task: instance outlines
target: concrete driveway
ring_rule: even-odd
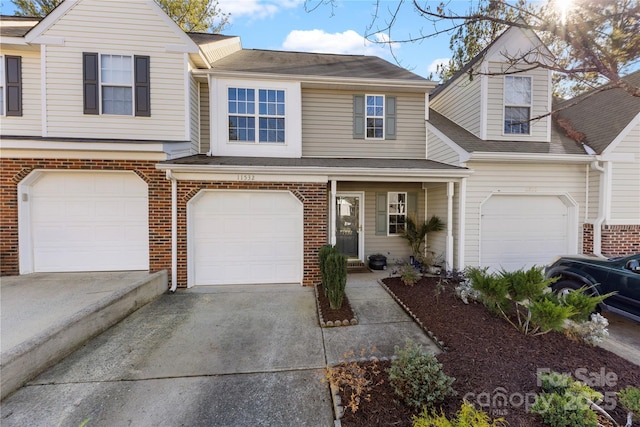
[[[88,343],[79,350],[5,400],[2,406],[1,426],[77,426],[89,419],[88,425],[117,426],[132,425],[143,426],[329,426],[333,424],[331,400],[327,385],[321,381],[322,369],[326,366],[322,334],[317,321],[312,289],[295,286],[207,287],[163,295]]]

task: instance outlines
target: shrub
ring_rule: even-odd
[[[480,301],[488,308],[495,313],[502,314],[506,317],[506,312],[510,304],[508,296],[509,284],[504,277],[499,277],[494,274],[488,274],[488,268],[472,268],[468,268],[467,275],[473,288],[480,293]]]
[[[347,361],[353,359],[356,354],[351,350],[344,355],[345,361],[335,366],[326,368],[326,379],[332,387],[335,387],[341,391],[346,399],[345,406],[355,413],[359,408],[362,400],[371,401],[371,392],[375,386],[382,384],[383,380],[374,381],[376,375],[380,373],[377,363],[377,359],[373,359],[370,364],[366,366],[356,361]],[[360,353],[360,357],[366,356],[366,349],[362,349]],[[371,355],[376,351],[375,347],[371,349]]]
[[[420,274],[417,269],[413,266],[408,264],[404,264],[400,269],[400,276],[402,281],[404,285],[412,287],[417,283],[420,278]]]
[[[530,411],[539,415],[545,423],[553,427],[598,427],[597,415],[590,407],[591,402],[602,399],[602,395],[589,387],[574,380],[569,376],[551,372],[539,374],[539,378],[544,392],[537,396],[535,403],[531,406]]]
[[[327,279],[325,265],[326,260],[328,256],[332,253],[337,252],[337,250],[333,245],[327,244],[321,247],[318,253],[320,270],[321,274],[321,278],[323,285],[325,296],[327,295],[327,286],[326,288]]]
[[[447,397],[457,394],[451,386],[455,379],[446,375],[442,370],[442,366],[433,355],[425,352],[421,346],[408,339],[405,348],[401,349],[396,345],[394,355],[398,357],[393,361],[389,370],[389,380],[397,395],[401,398],[407,406],[418,408],[423,407],[432,408],[437,404],[442,402]]]
[[[448,420],[444,414],[436,415],[433,411],[429,412],[425,407],[419,417],[413,416],[413,427],[496,427],[505,426],[506,424],[502,418],[491,420],[488,414],[480,410],[478,410],[471,404],[465,400],[462,404],[454,419]]]
[[[631,425],[632,418],[639,419],[640,417],[640,389],[636,387],[631,386],[627,386],[626,388],[618,392],[617,394],[620,404],[629,412],[628,417],[628,421],[627,425]]]
[[[472,287],[471,283],[467,280],[466,280],[459,283],[454,289],[456,296],[462,300],[465,304],[469,304],[469,300],[476,301],[480,298],[481,294],[477,290]]]
[[[601,342],[609,336],[607,328],[609,323],[608,320],[598,313],[592,313],[590,321],[580,323],[570,320],[566,324],[565,334],[569,337],[594,346]]]
[[[332,309],[339,309],[341,306],[344,298],[347,276],[347,256],[334,251],[329,254],[325,260],[326,283],[323,284],[326,289],[326,294]]]
[[[500,276],[504,278],[507,282],[509,296],[515,301],[521,302],[527,300],[532,300],[539,297],[553,283],[558,280],[557,278],[545,279],[543,271],[543,268],[534,266],[527,270],[517,270],[512,272],[508,272],[504,270],[500,271]]]
[[[614,293],[609,293],[601,296],[590,294],[589,287],[585,286],[575,291],[566,293],[560,297],[560,302],[566,306],[572,307],[575,313],[571,318],[573,320],[577,322],[588,322],[590,315],[596,310],[596,306]]]
[[[572,307],[561,305],[557,303],[557,298],[552,294],[546,294],[541,297],[531,302],[528,306],[530,314],[530,322],[532,328],[531,330],[528,324],[525,333],[540,334],[546,333],[550,331],[561,331],[564,327],[565,321],[572,316],[575,312]]]

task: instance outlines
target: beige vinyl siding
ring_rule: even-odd
[[[447,183],[433,183],[427,185],[427,219],[436,214],[446,225],[448,219],[448,212]],[[432,252],[437,262],[445,263],[447,231],[445,227],[445,231],[430,233],[427,243],[428,251]],[[454,238],[456,235],[455,231],[457,228],[456,223],[458,218],[454,216]],[[452,269],[452,266],[442,266],[448,269]],[[454,209],[457,205],[457,201],[454,200]],[[455,189],[457,198],[457,185]],[[454,248],[458,243],[454,242]]]
[[[504,127],[504,75],[497,75],[488,77],[487,122],[487,140],[533,141],[548,141],[549,137],[548,132],[549,118],[547,117],[530,122],[530,135],[503,135]],[[531,118],[542,116],[549,113],[550,109],[549,102],[549,94],[550,92],[548,71],[541,69],[537,69],[518,74],[519,77],[532,77],[532,97]],[[491,72],[498,72],[502,69],[501,64],[491,62],[490,67]]]
[[[636,125],[614,150],[612,154],[616,156],[622,156],[627,161],[614,161],[612,167],[611,221],[615,223],[634,224],[640,224],[640,123]]]
[[[584,222],[585,184],[586,174],[584,165],[529,163],[491,163],[469,162],[467,166],[475,172],[468,180],[467,185],[466,214],[466,241],[465,264],[477,266],[479,261],[480,227],[481,204],[492,194],[543,195],[567,195],[577,203],[578,219],[576,233],[578,237],[578,246],[580,241],[580,231]]]
[[[383,93],[387,96],[396,96],[397,138],[393,140],[353,139],[353,96],[357,93],[344,91],[330,90],[302,89],[302,157],[391,158],[425,158],[426,135],[424,122],[425,110],[424,94]]]
[[[100,0],[84,0],[73,7],[43,35],[64,38],[64,46],[47,46],[47,99],[49,136],[74,137],[93,137],[121,139],[158,140],[185,140],[185,97],[185,53],[167,53],[167,45],[185,45],[184,41],[144,2],[131,2],[119,0],[110,0],[108,4]],[[150,55],[151,117],[143,117],[112,115],[83,115],[83,89],[82,52],[97,52],[103,54]],[[120,10],[128,10],[124,15]]]
[[[192,154],[198,154],[200,151],[200,116],[199,106],[200,84],[196,81],[192,75],[190,75],[190,128],[191,150]]]
[[[23,49],[8,49],[3,46],[0,55],[2,58],[2,67],[4,67],[4,59],[6,55],[22,57],[21,61],[22,75],[22,116],[1,116],[2,124],[1,122],[0,131],[2,135],[19,136],[42,136],[41,95],[41,68],[39,47]],[[6,97],[6,85],[4,91]]]
[[[586,219],[586,222],[594,222],[600,214],[599,201],[600,193],[600,189],[601,173],[593,169],[589,166],[587,166],[588,180],[589,190],[587,211],[585,215]]]
[[[460,156],[437,136],[433,132],[428,132],[427,147],[427,158],[431,160],[454,165],[459,165],[460,161]]]
[[[365,254],[365,258],[372,254],[381,253],[387,257],[387,262],[391,267],[396,261],[407,260],[411,252],[407,241],[401,237],[397,236],[380,236],[376,235],[376,193],[393,191],[406,192],[415,192],[418,196],[418,213],[419,217],[424,218],[424,191],[420,183],[375,183],[353,182],[338,182],[338,192],[344,191],[365,192],[365,198],[364,204],[365,208],[364,228],[365,234],[364,248]]]
[[[470,81],[467,75],[463,75],[452,83],[430,102],[430,107],[473,134],[480,137],[480,130],[481,92],[480,77],[476,77]]]
[[[201,82],[200,85],[200,153],[206,153],[210,151],[210,137],[211,139],[210,130],[210,95],[208,83]]]
[[[242,49],[240,37],[235,37],[237,38],[223,40],[199,46],[207,60],[211,63]]]

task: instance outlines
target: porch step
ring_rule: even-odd
[[[90,286],[100,288],[100,283],[79,284],[75,287],[65,286],[64,281],[54,283],[65,298],[66,304],[57,310],[65,312],[51,321],[38,323],[22,332],[24,336],[14,337],[11,344],[0,353],[0,401],[47,369],[59,362],[89,339],[103,332],[155,298],[168,291],[168,281],[167,270],[136,276],[132,282],[122,284],[87,304],[87,299],[82,290]],[[52,281],[50,277],[43,279],[38,276],[27,275],[3,278],[3,286],[13,286],[12,292],[3,292],[3,307],[7,304],[14,307],[27,306],[26,311],[38,307],[47,296],[46,291],[42,291],[42,283],[34,283],[39,280]],[[2,329],[17,327],[16,322],[2,320]],[[63,275],[68,273],[53,273]]]
[[[347,266],[347,272],[348,274],[359,273],[368,272],[370,271],[364,262],[358,260],[356,261],[348,261]]]

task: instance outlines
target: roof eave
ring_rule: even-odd
[[[558,163],[588,163],[594,161],[596,156],[585,154],[561,154],[539,153],[518,153],[476,152],[472,152],[468,161],[491,162],[535,162]]]

